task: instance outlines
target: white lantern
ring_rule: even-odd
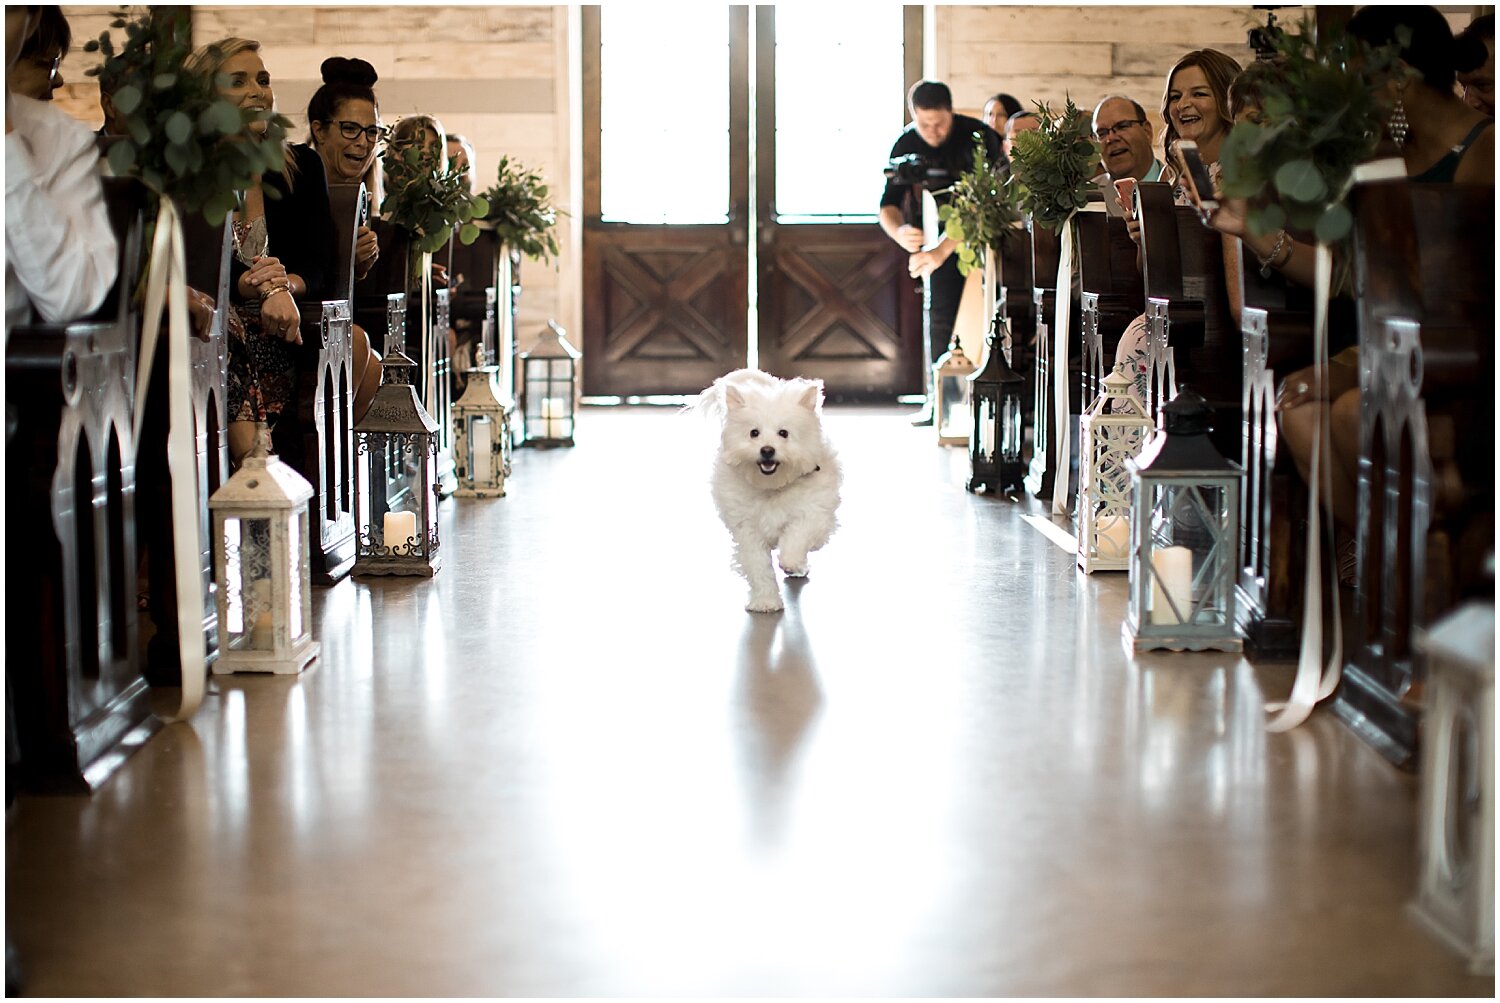
[[[1161,427],[1137,458],[1124,460],[1133,474],[1133,502],[1130,601],[1122,631],[1134,652],[1159,649],[1241,651],[1243,642],[1236,632],[1235,602],[1239,560],[1238,531],[1241,469],[1218,453],[1208,436],[1212,410],[1202,396],[1183,385],[1176,397],[1160,411]]]
[[[502,497],[505,493],[505,482],[510,473],[510,439],[509,416],[514,405],[500,398],[498,383],[500,367],[490,365],[467,370],[465,392],[453,406],[455,456],[459,485],[456,495],[460,497]]]
[[[564,330],[551,321],[531,348],[521,356],[524,445],[542,447],[574,445],[574,405],[576,394],[577,361],[582,354],[567,341]]]
[[[422,405],[410,380],[415,362],[398,351],[382,359],[382,382],[364,417],[355,426],[355,486],[358,515],[358,542],[352,575],[402,575],[433,576],[441,563],[437,508],[438,425]]]
[[[1081,419],[1080,480],[1077,565],[1086,573],[1102,570],[1128,570],[1131,549],[1131,524],[1133,496],[1131,473],[1124,461],[1138,456],[1155,428],[1133,388],[1133,382],[1118,365],[1102,382],[1102,392]]]
[[[977,368],[973,362],[967,358],[955,335],[947,351],[932,364],[934,392],[934,424],[937,429],[939,446],[968,446],[973,425],[969,378]]]
[[[1493,604],[1476,602],[1463,606],[1435,625],[1424,642],[1430,699],[1423,724],[1417,897],[1409,907],[1410,915],[1467,959],[1470,974],[1493,975],[1495,906],[1494,731],[1494,679],[1495,625]]]
[[[308,503],[314,493],[311,485],[295,470],[270,452],[270,431],[265,423],[257,424],[257,442],[237,472],[215,492],[208,502],[213,524],[213,552],[220,633],[219,656],[212,668],[216,674],[243,672],[297,673],[316,657],[320,647],[312,638]]]

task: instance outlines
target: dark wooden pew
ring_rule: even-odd
[[[1354,189],[1356,290],[1359,294],[1361,426],[1358,520],[1358,582],[1354,629],[1334,712],[1393,762],[1412,764],[1418,748],[1425,671],[1413,640],[1461,601],[1477,597],[1493,603],[1493,587],[1483,565],[1494,541],[1494,189],[1487,186],[1420,185],[1400,179],[1362,184]]]
[[[10,333],[6,355],[7,404],[6,513],[13,535],[6,554],[6,674],[13,698],[21,784],[36,790],[86,792],[96,789],[155,726],[137,646],[135,500],[136,449],[132,421],[139,314],[131,296],[142,275],[145,189],[134,180],[110,178],[104,182],[111,223],[120,243],[120,273],[114,290],[94,317],[73,324],[21,326]]]
[[[417,299],[413,294],[409,260],[409,238],[405,231],[384,219],[372,216],[367,223],[377,235],[380,254],[368,274],[354,284],[354,321],[365,331],[370,343],[382,357],[393,349],[405,350],[409,305]]]
[[[452,278],[456,288],[450,300],[450,318],[456,334],[456,349],[452,358],[454,395],[460,395],[466,383],[465,373],[468,369],[496,365],[496,350],[498,327],[498,290],[496,285],[502,248],[493,226],[481,220],[479,237],[469,246],[455,240],[451,244]]]
[[[352,345],[353,253],[356,229],[366,212],[363,184],[331,186],[329,194],[336,234],[336,274],[330,287],[336,295],[327,300],[298,300],[303,343],[298,354],[296,409],[284,414],[272,433],[277,453],[301,472],[316,491],[310,508],[310,557],[313,582],[329,586],[345,578],[353,565],[356,547],[356,503],[353,496]]]
[[[1080,212],[1075,218],[1075,237],[1079,251],[1079,273],[1082,358],[1081,369],[1081,403],[1085,409],[1101,394],[1104,377],[1113,370],[1115,353],[1121,334],[1133,319],[1144,312],[1144,289],[1135,244],[1130,238],[1124,219],[1101,212]]]
[[[1171,185],[1145,182],[1136,185],[1135,194],[1141,227],[1143,283],[1145,288],[1150,372],[1146,405],[1152,417],[1185,383],[1205,397],[1216,412],[1211,439],[1222,454],[1231,458],[1239,455],[1242,364],[1241,334],[1233,325],[1226,291],[1222,236],[1204,225],[1195,209],[1173,205]]]
[[[214,298],[215,312],[207,340],[189,338],[198,530],[198,562],[203,584],[204,607],[201,626],[205,637],[206,664],[211,666],[218,657],[218,630],[208,498],[229,476],[226,385],[232,241],[229,219],[219,226],[210,226],[199,213],[182,213],[187,285]],[[148,618],[140,626],[146,644],[145,676],[153,685],[176,686],[181,683],[170,471],[166,451],[169,422],[167,403],[168,353],[164,330],[156,352],[150,389],[144,402],[137,399],[134,406],[145,408],[136,464],[136,503],[138,543],[148,569]]]
[[[1241,447],[1239,457],[1246,476],[1241,494],[1240,531],[1242,559],[1237,594],[1237,626],[1245,638],[1247,651],[1264,657],[1289,658],[1298,650],[1302,625],[1303,581],[1306,563],[1306,519],[1308,492],[1286,448],[1280,444],[1276,405],[1277,385],[1286,374],[1313,363],[1313,319],[1311,291],[1288,282],[1278,272],[1264,278],[1253,260],[1247,265],[1240,259],[1241,319],[1243,354]],[[1353,318],[1341,314],[1338,323],[1351,323]]]

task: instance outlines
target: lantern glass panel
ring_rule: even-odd
[[[993,463],[995,458],[996,440],[996,403],[988,393],[976,398],[975,404],[976,414],[977,453],[980,460],[985,463]]]
[[[1019,463],[1022,452],[1023,422],[1020,397],[1013,394],[1003,394],[1000,403],[1001,414],[1000,429],[1000,454],[1002,459]]]
[[[1225,585],[1232,589],[1233,576],[1224,574],[1232,559],[1232,534],[1226,531],[1237,514],[1228,512],[1230,492],[1222,484],[1202,483],[1170,484],[1143,482],[1142,488],[1149,488],[1149,556],[1151,585],[1146,618],[1154,625],[1186,624],[1207,627],[1228,626],[1231,610]]]
[[[420,442],[431,438],[413,435],[361,432],[356,434],[360,441],[360,461],[365,464],[366,475],[375,490],[360,493],[361,525],[369,526],[369,545],[376,554],[388,546],[395,555],[413,554],[412,546],[425,538],[422,481],[423,466]]]
[[[269,518],[225,517],[223,530],[224,552],[224,580],[226,588],[226,621],[223,628],[230,648],[236,650],[270,650],[273,644],[271,527]]]
[[[1099,423],[1086,438],[1090,445],[1090,456],[1085,457],[1089,476],[1085,491],[1092,509],[1092,519],[1088,524],[1093,531],[1094,557],[1108,561],[1125,561],[1129,558],[1131,512],[1133,497],[1131,473],[1124,461],[1138,455],[1151,431],[1144,426]]]
[[[495,480],[495,465],[494,447],[499,435],[495,422],[485,415],[467,416],[466,439],[468,450],[465,466],[466,475],[469,480],[483,484],[489,484]]]
[[[968,439],[971,430],[972,412],[969,393],[968,371],[955,374],[940,373],[939,378],[941,386],[937,396],[941,409],[939,416],[939,434],[941,438],[953,438]]]

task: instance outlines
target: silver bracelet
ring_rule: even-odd
[[[1290,240],[1289,235],[1285,229],[1281,229],[1277,234],[1277,238],[1269,254],[1263,257],[1256,253],[1261,267],[1260,271],[1262,278],[1270,278],[1273,262],[1277,268],[1286,261],[1276,262],[1287,248]]]

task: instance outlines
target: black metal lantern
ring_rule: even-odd
[[[1002,307],[994,316],[987,339],[988,353],[984,366],[969,377],[973,425],[970,441],[971,477],[966,486],[970,493],[982,488],[988,493],[1009,493],[1022,491],[1025,469],[1022,459],[1023,441],[1023,419],[1022,402],[1024,377],[1011,368],[1009,357],[1010,341]]]
[[[523,445],[542,447],[574,445],[574,404],[576,396],[577,361],[582,354],[567,341],[564,330],[550,321],[532,348],[521,355],[522,385]]]
[[[438,424],[423,407],[410,381],[415,362],[398,350],[382,360],[382,384],[364,417],[355,425],[355,487],[359,518],[359,538],[353,575],[415,575],[431,577],[440,565],[437,502]]]
[[[1134,495],[1132,533],[1134,540],[1130,561],[1130,600],[1123,632],[1135,651],[1156,649],[1241,651],[1242,645],[1235,623],[1235,590],[1238,574],[1239,493],[1244,471],[1217,452],[1209,438],[1212,410],[1204,398],[1184,385],[1176,397],[1161,410],[1160,428],[1138,457],[1124,460],[1131,472]]]

